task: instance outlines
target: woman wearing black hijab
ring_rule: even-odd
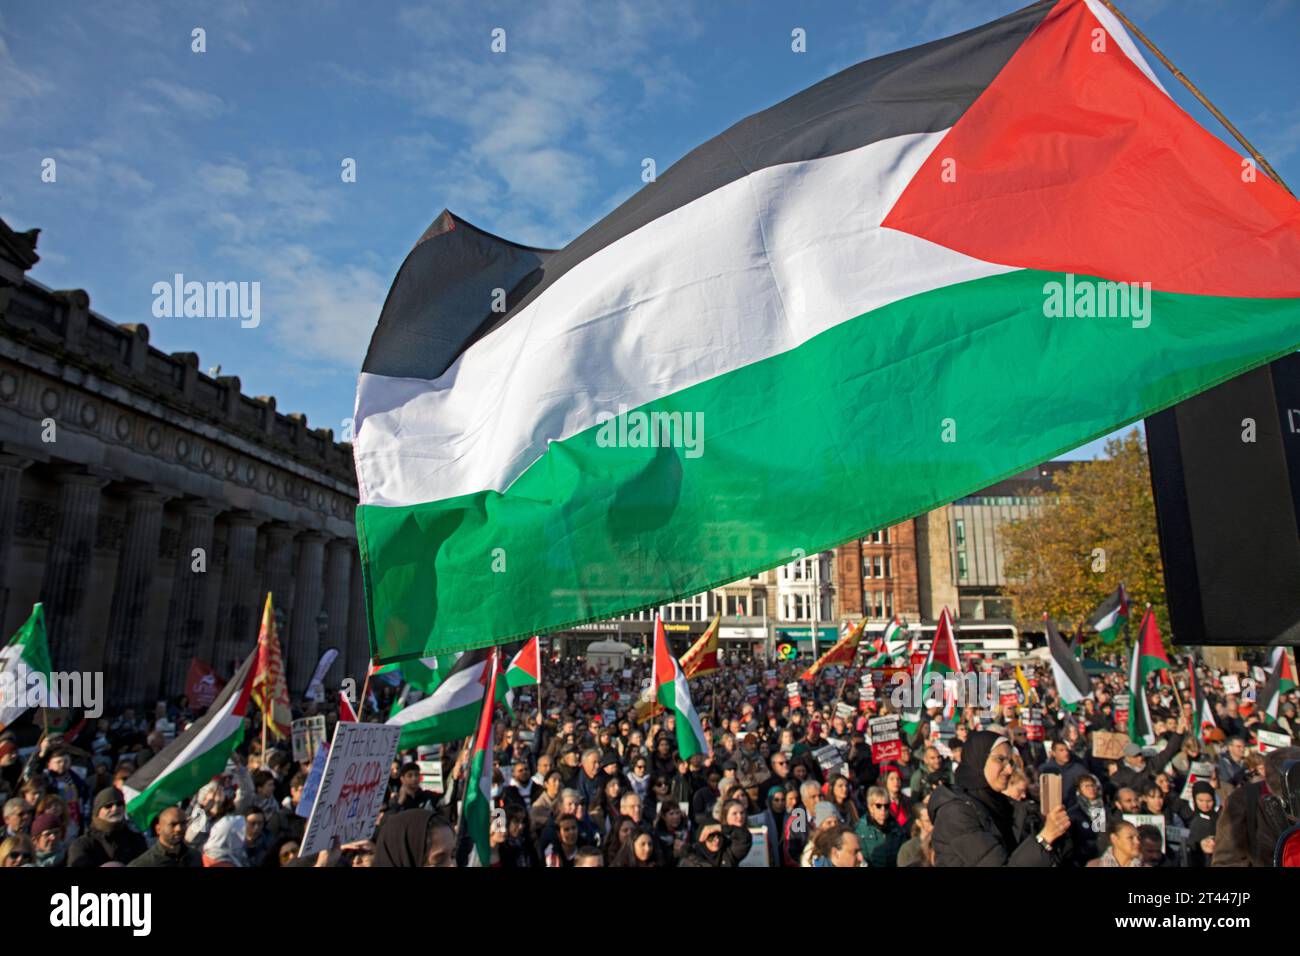
[[[938,787],[930,796],[929,811],[934,827],[932,838],[936,866],[1052,866],[1057,864],[1057,854],[1052,853],[1052,844],[1069,832],[1069,819],[1064,807],[1054,808],[1040,832],[1017,839],[1014,805],[1004,792],[1014,768],[1011,743],[1008,739],[988,731],[980,731],[969,735],[964,747],[953,788]]]
[[[397,867],[454,866],[455,833],[446,819],[427,809],[412,809],[386,815],[377,835],[373,867]]]

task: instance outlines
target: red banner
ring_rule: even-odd
[[[208,663],[192,657],[189,664],[185,687],[190,709],[195,712],[209,708],[226,683],[216,674]]]

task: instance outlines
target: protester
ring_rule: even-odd
[[[68,867],[98,867],[110,862],[126,865],[145,851],[145,840],[125,824],[125,803],[120,792],[111,787],[100,790],[94,799],[90,824],[85,833],[73,840],[68,850],[67,863]]]

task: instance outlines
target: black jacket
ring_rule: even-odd
[[[108,862],[116,862],[126,865],[142,854],[146,848],[144,837],[129,829],[125,823],[111,830],[102,829],[92,824],[89,829],[73,841],[69,848],[67,862],[68,867],[98,867]]]
[[[934,825],[932,839],[936,866],[972,867],[979,866],[1027,866],[1048,867],[1054,865],[1054,856],[1040,846],[1031,833],[1013,847],[1005,845],[989,811],[982,803],[959,789],[939,788],[930,797],[929,812]]]
[[[128,867],[150,867],[179,868],[202,867],[201,853],[181,842],[169,850],[160,840],[143,853],[129,862]]]

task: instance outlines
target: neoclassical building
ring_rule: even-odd
[[[273,591],[291,695],[302,695],[322,651],[333,646],[341,653],[326,682],[364,678],[368,652],[354,518],[357,490],[350,445],[335,442],[332,430],[308,428],[305,416],[280,414],[273,397],[243,395],[238,377],[204,375],[196,353],[165,353],[150,346],[147,325],[119,325],[93,312],[85,290],[52,291],[24,275],[36,262],[36,231],[16,233],[0,219],[0,619],[6,641],[39,600],[45,604],[53,665],[56,670],[103,670],[107,706],[144,705],[182,692],[191,657],[209,663],[225,677],[255,645],[263,599]]]

